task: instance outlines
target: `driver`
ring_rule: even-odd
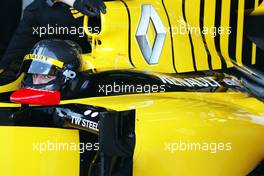
[[[70,85],[72,81],[76,78],[78,71],[81,65],[81,55],[82,51],[79,45],[74,42],[67,40],[51,39],[43,40],[37,43],[30,52],[25,57],[20,71],[25,73],[24,79],[21,84],[21,88],[28,89],[38,90],[53,91],[59,91],[62,95],[62,97],[67,94],[67,89]]]

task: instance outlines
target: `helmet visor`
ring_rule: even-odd
[[[22,67],[22,71],[26,73],[33,74],[49,75],[53,76],[57,76],[61,74],[60,72],[60,68],[57,67],[47,62],[44,62],[36,60],[25,60],[23,63]]]

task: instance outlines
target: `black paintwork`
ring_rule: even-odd
[[[235,91],[236,88],[240,90],[242,86],[238,82],[234,85],[229,85],[222,80],[233,79],[234,77],[220,73],[212,72],[208,73],[192,74],[158,74],[145,72],[141,71],[125,70],[114,70],[112,71],[108,71],[93,73],[80,73],[75,80],[73,80],[70,86],[63,93],[63,99],[73,99],[90,97],[111,96],[142,93],[136,91],[116,92],[112,91],[107,94],[107,96],[105,92],[100,91],[100,86],[115,85],[113,84],[122,86],[129,85],[136,87],[139,85],[142,86],[152,86],[157,85],[158,87],[163,86],[165,90],[164,92],[213,92],[218,91],[220,87],[222,91],[226,91],[232,89]],[[213,77],[216,82],[222,86],[217,87],[208,85],[209,86],[196,86],[198,85],[190,86],[185,85],[181,86],[170,84],[172,82],[168,80],[165,84],[160,77],[161,76],[179,79],[203,78],[208,77]],[[162,92],[160,91],[150,91],[150,93]]]
[[[72,80],[67,85],[62,92],[62,100],[86,98],[92,97],[113,96],[132,94],[152,93],[169,92],[216,92],[237,91],[248,92],[260,99],[264,98],[259,92],[263,91],[263,86],[264,74],[259,71],[250,68],[238,67],[236,71],[229,71],[229,73],[213,72],[202,72],[195,74],[169,74],[153,73],[131,70],[117,70],[98,72],[81,72]],[[6,93],[0,93],[0,102],[9,102],[9,95],[13,92],[8,92]],[[244,78],[249,79],[261,87],[256,87],[255,84],[244,84],[247,82],[240,81]],[[101,91],[102,86],[106,90],[107,85],[111,90],[106,93],[106,91]],[[142,87],[147,88],[143,91],[137,91]],[[119,91],[114,91],[115,85]],[[153,87],[158,88],[153,90]]]
[[[264,160],[262,161],[261,161],[257,167],[251,172],[246,176],[263,176],[264,174]]]

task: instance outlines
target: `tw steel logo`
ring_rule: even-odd
[[[144,4],[146,5],[142,5],[142,12],[141,17],[138,28],[136,34],[136,38],[141,51],[145,59],[149,65],[151,65],[158,64],[163,48],[163,47],[165,40],[166,34],[166,30],[163,24],[161,19],[156,11],[153,7],[153,6],[149,4]],[[156,36],[153,48],[149,42],[147,35],[149,26],[151,21],[152,21],[154,27],[156,32]]]

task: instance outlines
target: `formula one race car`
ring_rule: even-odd
[[[74,98],[60,100],[56,94],[48,93],[34,95],[34,90],[29,94],[16,91],[24,76],[22,72],[15,81],[0,86],[0,134],[2,141],[0,147],[0,175],[16,176],[21,175],[35,176],[46,175],[54,176],[115,175],[127,176],[150,175],[238,175],[264,175],[264,169],[264,75],[257,69],[263,59],[263,51],[257,47],[256,37],[252,34],[249,40],[243,36],[245,14],[262,14],[263,5],[257,0],[247,4],[244,0],[234,1],[190,1],[154,0],[144,1],[131,0],[106,2],[108,14],[100,16],[100,34],[89,32],[95,19],[84,17],[84,27],[92,46],[92,53],[83,55],[82,72],[86,74],[87,86],[76,84],[77,89],[85,89],[82,94],[77,94]],[[236,71],[225,71],[219,70],[234,67]],[[244,66],[244,64],[258,65],[254,68]]]

